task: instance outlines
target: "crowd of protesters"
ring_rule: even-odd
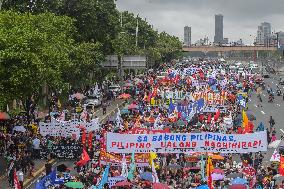
[[[267,121],[268,129],[261,125],[255,127],[252,120],[246,131],[242,126],[242,110],[247,110],[248,98],[254,93],[262,89],[262,84],[256,84],[254,75],[247,69],[245,74],[241,74],[231,71],[227,65],[216,60],[197,61],[176,66],[175,62],[165,64],[156,70],[150,70],[139,76],[125,78],[124,88],[121,93],[130,94],[125,100],[124,107],[121,112],[122,123],[118,126],[116,118],[109,116],[107,120],[101,124],[100,130],[92,132],[93,137],[88,149],[90,160],[87,164],[74,167],[78,173],[72,176],[71,181],[82,182],[85,188],[94,188],[102,183],[107,163],[102,163],[101,150],[104,143],[106,132],[124,133],[136,128],[152,130],[168,128],[171,133],[211,132],[231,134],[251,133],[257,130],[267,130],[267,136],[268,144],[276,140],[275,120],[271,117]],[[26,115],[15,117],[11,127],[0,133],[1,140],[1,150],[7,161],[7,174],[11,187],[13,183],[13,171],[16,170],[20,183],[23,184],[24,175],[32,176],[36,160],[58,158],[54,150],[56,145],[65,146],[69,144],[79,145],[80,149],[74,157],[74,161],[80,161],[83,145],[81,144],[82,136],[76,140],[70,136],[66,138],[50,136],[41,136],[37,126],[40,120],[38,109],[33,99],[26,103],[28,107]],[[246,182],[242,184],[248,188],[284,188],[284,182],[276,182],[279,163],[263,163],[264,153],[259,152],[252,154],[211,154],[214,168],[213,173],[221,174],[223,178],[213,179],[213,188],[223,189],[231,187],[231,181],[236,178],[243,178]],[[204,159],[210,155],[207,154],[159,154],[155,161],[159,183],[164,183],[169,188],[197,188],[208,184],[202,169]],[[64,113],[64,121],[75,118],[82,119],[81,113],[84,108],[82,103],[84,98],[91,94],[97,95],[102,92],[102,112],[106,114],[107,101],[119,95],[105,89],[113,83],[107,82],[105,84],[88,88],[84,90],[74,90],[70,92],[68,104],[62,106],[58,98],[59,94],[53,94],[49,111],[42,121],[50,122],[54,119],[59,119]],[[165,91],[182,91],[182,94],[207,91],[227,92],[227,98],[222,102],[214,102],[208,106],[222,105],[225,109],[216,117],[216,112],[199,112],[189,116],[184,116],[175,109],[171,109],[172,100],[165,102]],[[132,179],[125,178],[129,186],[117,186],[104,183],[102,188],[135,188],[140,189],[155,188],[151,179],[142,178],[140,174],[152,171],[150,165],[143,165],[136,168]],[[122,175],[122,168],[121,164],[111,166],[107,177],[118,177]],[[188,105],[196,100],[191,96],[176,100],[176,104]],[[26,126],[26,131],[14,131],[12,127],[21,124]],[[87,111],[88,115],[84,121],[88,122],[96,116],[94,111]],[[183,75],[185,68],[199,68],[197,72]],[[155,121],[159,115],[162,123],[157,127]],[[206,85],[193,85],[193,81],[198,81]],[[237,99],[240,94],[244,104],[240,104]],[[233,123],[227,124],[225,118],[231,119]],[[63,183],[55,188],[66,188]],[[136,108],[127,108],[133,104]],[[243,171],[248,167],[250,171]],[[81,94],[80,98],[75,94]],[[161,76],[165,71],[166,75]],[[51,173],[47,170],[46,174]]]

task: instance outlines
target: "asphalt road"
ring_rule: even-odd
[[[284,123],[284,103],[282,95],[280,96],[275,95],[275,99],[273,103],[268,103],[268,94],[265,89],[265,91],[262,91],[261,98],[262,96],[262,103],[259,102],[259,100],[256,93],[253,93],[249,101],[249,110],[251,110],[254,114],[256,116],[256,120],[254,121],[255,129],[260,124],[258,123],[263,122],[265,126],[265,128],[270,128],[269,123],[270,116],[272,116],[275,121],[275,126],[277,139],[280,139],[281,135],[284,135],[280,130],[280,129],[284,129],[283,125]],[[284,85],[279,85],[279,77],[275,76],[276,75],[271,75],[271,77],[264,80],[266,84],[271,86],[274,92],[275,92],[278,84],[283,94],[284,90]],[[265,163],[269,163],[270,158],[274,150],[275,149],[268,149],[267,153],[265,153],[265,157],[263,161]],[[258,105],[262,104],[262,107]]]

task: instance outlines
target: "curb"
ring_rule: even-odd
[[[37,170],[34,174],[34,176],[30,178],[25,180],[23,184],[23,188],[31,187],[30,186],[31,184],[36,181],[36,180],[42,173],[43,171],[44,173],[45,167],[46,166],[43,166]],[[111,115],[116,112],[117,109],[115,108],[108,113],[102,116],[102,119],[101,117],[100,122],[104,121],[109,115]],[[56,161],[56,159],[52,159],[49,162],[50,164],[54,164]],[[124,104],[123,100],[122,102],[118,103],[118,107],[122,107],[123,103]]]
[[[39,177],[45,169],[45,166],[43,166],[40,168],[36,171],[35,171],[33,175],[34,175],[34,176],[30,178],[25,180],[23,184],[23,188],[29,187],[29,185]],[[56,161],[55,159],[51,159],[49,162],[50,164],[54,164]]]

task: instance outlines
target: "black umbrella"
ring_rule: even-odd
[[[65,172],[66,171],[68,167],[64,164],[61,164],[57,166],[57,171],[60,172]]]

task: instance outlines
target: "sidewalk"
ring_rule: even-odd
[[[110,101],[111,105],[107,107],[106,113],[107,114],[103,115],[103,111],[101,107],[95,112],[95,116],[97,116],[101,122],[107,119],[108,117],[113,115],[117,110],[117,106],[120,107],[121,107],[124,101],[125,100],[117,99],[113,101]],[[28,178],[26,175],[24,178],[24,188],[26,188],[30,186],[34,181],[38,179],[38,178],[45,170],[45,160],[38,160],[36,161],[35,162],[35,166],[34,177]],[[9,185],[7,177],[5,177],[0,179],[0,189],[12,189]],[[56,161],[57,160],[53,159],[49,162],[53,165]],[[32,187],[31,189],[33,189]]]

